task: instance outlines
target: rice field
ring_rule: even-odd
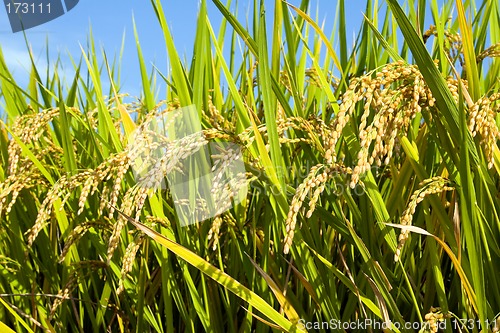
[[[368,0],[363,4],[365,18],[352,46],[346,30],[345,2],[337,0],[334,32],[328,37],[308,0],[297,6],[276,0],[274,10],[265,10],[263,1],[254,3],[245,23],[220,0],[200,1],[192,59],[188,61],[177,51],[161,0],[150,0],[163,33],[170,66],[168,72],[148,73],[137,30],[135,35],[142,90],[141,96],[129,96],[120,89],[120,61],[109,62],[103,50],[96,49],[91,34],[87,48],[75,56],[75,76],[60,78],[56,70],[45,79],[33,62],[27,87],[18,85],[0,50],[0,100],[6,112],[0,125],[0,326],[2,332],[486,332],[500,331],[500,194],[499,114],[500,110],[500,9],[497,1],[411,1],[409,5],[393,0],[382,2]],[[220,26],[212,26],[206,6],[216,6],[224,18]],[[168,86],[166,97],[155,94],[158,81]],[[172,130],[167,136],[157,131],[159,123]],[[212,174],[208,190],[204,170]]]

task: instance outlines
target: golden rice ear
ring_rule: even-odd
[[[410,202],[400,218],[400,224],[404,226],[411,226],[417,205],[425,199],[428,195],[441,193],[447,191],[451,191],[455,190],[450,181],[441,177],[431,177],[433,178],[426,179],[419,184],[421,188],[413,193],[410,199]],[[409,237],[410,231],[409,229],[402,229],[398,239],[398,245],[394,257],[395,262],[399,261],[403,247]]]
[[[93,221],[85,222],[76,226],[65,240],[64,247],[59,256],[58,262],[60,263],[64,262],[69,251],[72,246],[78,244],[78,242],[91,228],[100,229],[106,229],[106,224],[101,221],[97,220],[98,221]]]
[[[488,168],[492,168],[494,165],[494,147],[496,146],[496,142],[500,139],[500,132],[498,127],[496,124],[496,116],[500,108],[500,93],[496,93],[489,96],[484,96],[479,99],[469,108],[468,117],[468,128],[473,137],[480,136],[480,143],[484,150],[488,164]]]
[[[219,246],[219,237],[220,229],[222,225],[223,221],[223,218],[219,215],[214,218],[212,224],[207,236],[207,239],[212,242],[212,250],[216,251],[218,244]]]
[[[122,261],[122,266],[120,274],[120,279],[116,292],[119,296],[124,289],[124,282],[127,277],[127,274],[132,271],[133,264],[138,251],[140,247],[144,241],[145,237],[145,233],[140,233],[132,242],[128,244],[124,255]]]
[[[286,221],[286,235],[284,241],[284,254],[288,254],[292,245],[293,240],[296,227],[297,218],[300,211],[306,198],[314,188],[314,191],[312,196],[309,201],[309,206],[308,210],[305,214],[306,218],[310,218],[314,212],[317,202],[327,183],[329,181],[334,177],[339,175],[344,176],[352,174],[352,169],[339,164],[330,165],[318,164],[311,168],[308,175],[304,180],[297,188],[292,200]]]

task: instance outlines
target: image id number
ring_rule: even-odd
[[[14,2],[6,4],[7,12],[9,14],[50,14],[51,12],[51,3],[43,4],[41,3],[37,5],[33,3],[23,2]]]

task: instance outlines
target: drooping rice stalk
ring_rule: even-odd
[[[0,321],[15,330],[74,331],[242,332],[301,331],[304,323],[370,321],[384,322],[396,333],[404,323],[423,322],[423,331],[433,332],[444,322],[449,332],[464,328],[458,318],[495,323],[500,305],[500,287],[497,277],[500,263],[499,130],[499,7],[495,1],[470,2],[456,14],[451,10],[462,1],[444,3],[417,1],[415,7],[401,8],[397,1],[389,0],[387,10],[375,1],[366,1],[365,18],[354,45],[349,49],[344,1],[338,1],[336,22],[339,26],[329,38],[317,19],[310,16],[308,0],[295,7],[277,0],[273,11],[256,2],[247,27],[218,0],[212,2],[225,17],[218,33],[209,22],[206,1],[201,1],[192,63],[181,62],[160,1],[151,1],[162,29],[171,67],[158,74],[168,86],[167,94],[156,101],[154,80],[147,71],[136,29],[135,34],[143,92],[136,102],[130,104],[119,89],[118,63],[109,64],[105,53],[96,50],[91,35],[74,78],[60,79],[56,71],[42,83],[36,66],[32,67],[28,87],[19,87],[0,53],[0,98],[7,115],[0,128],[0,285]],[[167,178],[176,172],[184,175],[196,168],[189,163],[195,154],[212,145],[220,148],[210,152],[214,198],[243,198],[229,209],[221,199],[209,220],[182,226],[177,208],[199,203],[209,212],[208,199],[195,194],[177,201]],[[201,125],[198,133],[173,140],[151,129],[156,119],[176,115],[176,110],[193,104]],[[246,169],[228,180],[223,171],[241,157]],[[134,169],[138,161],[146,161],[158,166],[142,173]],[[317,332],[348,331],[344,328],[319,327]],[[274,29],[266,29],[265,17],[274,19]],[[109,93],[103,90],[104,79],[112,82]],[[429,28],[423,23],[432,12],[433,22]],[[235,56],[237,42],[242,46],[241,56]]]

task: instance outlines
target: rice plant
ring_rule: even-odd
[[[500,327],[500,288],[497,276],[500,266],[499,126],[500,10],[497,1],[418,1],[402,6],[396,0],[366,1],[364,21],[351,48],[346,30],[345,2],[338,0],[335,20],[337,29],[328,38],[305,0],[298,6],[276,0],[273,12],[254,0],[249,22],[240,22],[221,0],[201,1],[191,63],[181,61],[160,0],[150,0],[163,34],[171,68],[149,75],[136,30],[135,35],[142,78],[142,95],[132,100],[119,87],[120,62],[109,63],[104,49],[96,50],[92,36],[75,65],[75,77],[58,77],[58,66],[44,81],[33,61],[28,86],[18,86],[0,50],[0,96],[6,113],[0,127],[0,264],[0,328],[6,331],[93,332],[301,332],[393,331],[398,332],[496,332]],[[194,169],[189,159],[203,147],[224,142],[239,148],[245,168],[223,195],[232,198],[247,188],[242,200],[199,223],[182,225],[177,207],[204,201],[196,194],[179,203],[172,185],[163,178]],[[138,130],[145,130],[160,116],[169,116],[186,107],[194,107],[202,135],[185,137],[158,159],[158,170],[139,179],[133,168],[138,156],[160,147],[158,141],[141,145],[141,150],[130,150],[129,141]],[[207,17],[207,5],[216,6],[224,18],[217,32]],[[211,153],[223,167],[239,157],[230,149]],[[157,80],[168,86],[166,97],[155,94]],[[111,81],[109,91],[104,91],[104,81]]]

